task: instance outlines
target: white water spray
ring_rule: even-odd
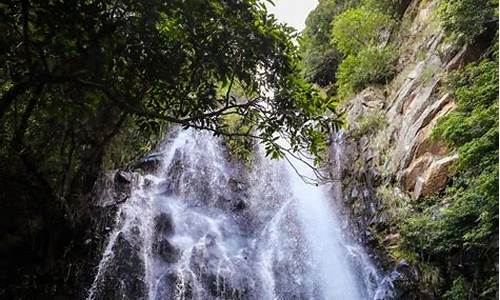
[[[245,173],[243,168],[228,163],[224,156],[225,151],[220,141],[209,134],[192,130],[179,130],[176,137],[162,146],[160,168],[153,174],[137,175],[130,198],[119,207],[114,228],[110,235],[93,283],[88,292],[88,299],[301,299],[370,299],[373,295],[373,287],[369,286],[370,278],[377,278],[376,271],[360,247],[346,240],[341,231],[325,187],[318,187],[305,183],[288,164],[259,157],[250,173]],[[292,160],[298,172],[312,177],[311,170],[299,161]]]

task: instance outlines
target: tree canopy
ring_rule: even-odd
[[[302,34],[301,41],[301,51],[303,55],[303,74],[306,79],[321,86],[327,85],[335,80],[335,73],[338,66],[342,59],[342,53],[330,42],[331,30],[331,23],[333,19],[347,9],[362,2],[358,0],[325,0],[320,2],[315,10],[310,13],[306,21],[306,26]]]
[[[381,12],[364,7],[358,7],[360,8],[349,9],[335,19],[332,25],[332,40],[340,51],[345,55],[356,54],[364,48],[381,42],[381,32],[388,29],[393,23],[387,15]]]
[[[22,155],[32,171],[39,175],[43,169],[58,168],[44,164],[52,158],[41,156],[55,152],[64,157],[69,170],[86,160],[99,161],[109,143],[126,127],[136,126],[144,137],[172,124],[210,130],[217,134],[251,136],[264,142],[270,155],[280,158],[282,149],[274,143],[277,137],[286,137],[294,149],[307,146],[312,151],[319,151],[324,142],[319,137],[334,125],[325,115],[330,104],[320,97],[312,85],[303,82],[298,75],[298,53],[293,41],[295,34],[292,29],[278,23],[274,16],[268,14],[263,4],[255,0],[238,1],[234,0],[221,1],[211,0],[166,1],[154,0],[105,2],[83,1],[11,1],[0,5],[2,17],[2,45],[0,118],[5,125],[1,130],[3,155]],[[237,113],[249,128],[246,132],[231,132],[224,122],[224,116]],[[235,97],[231,90],[237,85],[252,97]]]
[[[23,0],[1,2],[0,10],[0,123],[0,198],[13,201],[2,201],[2,209],[11,217],[2,218],[0,228],[11,228],[4,242],[0,240],[0,253],[15,253],[36,246],[39,261],[34,261],[32,252],[25,255],[26,266],[11,266],[20,272],[19,277],[55,267],[39,267],[44,258],[73,252],[65,248],[61,249],[46,241],[59,241],[61,246],[78,245],[71,242],[64,243],[65,230],[72,230],[71,239],[77,238],[76,228],[88,228],[91,202],[89,197],[94,183],[103,169],[122,167],[135,157],[151,149],[168,127],[177,126],[205,129],[224,136],[257,140],[265,144],[268,155],[281,158],[283,151],[291,151],[306,147],[316,155],[325,147],[325,135],[337,122],[328,116],[331,106],[311,85],[301,80],[298,67],[299,55],[294,42],[296,33],[267,13],[264,5],[258,0],[136,0],[101,1]],[[291,149],[284,149],[275,142],[280,136],[290,141]],[[228,119],[239,120],[245,127],[228,125]],[[66,274],[66,265],[49,274]],[[17,282],[14,274],[7,279]]]

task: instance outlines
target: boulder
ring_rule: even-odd
[[[432,163],[423,176],[420,176],[416,181],[414,191],[414,196],[417,198],[421,196],[425,197],[436,193],[441,191],[446,185],[448,181],[452,174],[451,173],[450,166],[459,159],[456,153],[455,155],[445,157]]]
[[[178,261],[180,257],[180,251],[167,240],[165,238],[154,243],[152,251],[156,255],[166,262],[170,263],[174,263]]]
[[[147,287],[143,279],[145,270],[141,257],[139,245],[129,239],[130,237],[120,232],[113,247],[114,259],[111,267],[107,269],[103,277],[104,279],[99,288],[98,299],[123,299],[127,300],[138,299],[143,299],[146,295],[147,291]]]
[[[245,188],[244,183],[240,181],[233,178],[230,178],[228,181],[228,186],[230,190],[230,191],[235,192],[240,192],[244,190]]]
[[[429,167],[432,163],[433,159],[431,155],[427,154],[420,157],[409,166],[403,173],[401,178],[401,182],[403,186],[406,191],[412,191],[415,187],[416,182],[418,177],[425,173],[425,172]]]
[[[157,171],[161,165],[162,155],[157,153],[154,153],[149,155],[143,159],[132,165],[132,169],[135,170],[140,170],[146,173],[153,173]]]
[[[417,299],[421,299],[418,293],[416,283],[418,280],[418,274],[416,270],[405,261],[404,260],[399,262],[393,271],[392,271],[384,277],[379,285],[373,298],[375,300]]]
[[[246,209],[248,206],[248,202],[243,199],[237,199],[234,204],[234,206],[233,210],[236,211],[240,211]]]
[[[167,236],[171,236],[174,232],[174,225],[171,217],[166,213],[162,212],[154,218],[155,229],[155,233]]]
[[[114,181],[114,202],[107,205],[115,205],[120,204],[126,201],[130,196],[135,179],[133,173],[126,171],[120,170],[115,173],[113,181]]]
[[[116,172],[114,178],[115,184],[128,184],[132,183],[133,179],[133,174],[129,172],[121,170]]]

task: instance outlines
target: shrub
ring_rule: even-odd
[[[303,32],[302,37],[300,42],[303,55],[302,66],[303,64],[303,75],[305,79],[321,86],[325,86],[335,81],[335,74],[338,66],[342,59],[342,55],[330,41],[331,31],[331,23],[333,19],[348,8],[359,4],[360,0],[344,0],[342,1],[330,0],[319,1],[319,3],[315,10],[311,12],[306,21],[306,27]]]
[[[444,296],[445,299],[450,300],[459,300],[468,299],[468,291],[465,285],[465,281],[463,277],[458,277],[455,281],[454,279],[451,289],[446,292]]]
[[[253,152],[255,144],[251,138],[247,136],[234,135],[232,136],[226,136],[224,137],[227,144],[227,148],[230,154],[235,158],[249,165],[253,157]],[[244,134],[248,132],[250,128],[242,118],[242,117],[236,114],[227,114],[224,119],[224,124],[223,124],[229,133]]]
[[[353,129],[351,133],[354,138],[359,138],[364,135],[367,135],[375,133],[387,126],[387,120],[384,113],[379,110],[374,110],[366,115],[361,116],[356,122],[356,128]]]
[[[366,47],[379,44],[381,41],[381,33],[392,26],[392,20],[385,14],[376,10],[369,10],[366,6],[353,9],[349,9],[336,18],[333,23],[332,34],[332,40],[339,50],[346,55],[352,55],[361,51]]]
[[[362,6],[357,8],[347,10],[334,20],[332,27],[332,41],[336,46],[346,57],[339,66],[336,76],[337,82],[337,92],[340,99],[345,98],[364,88],[369,84],[384,83],[393,76],[394,70],[392,63],[397,58],[394,49],[390,46],[381,47],[382,33],[393,25],[393,21],[388,15],[377,9],[371,9],[367,6]]]
[[[396,51],[391,47],[380,48],[375,46],[370,46],[363,49],[356,55],[349,55],[341,64],[337,72],[337,80],[338,94],[339,98],[343,99],[350,96],[366,87],[369,84],[385,83],[388,80],[393,76],[395,71],[393,63],[397,57]]]
[[[449,35],[452,39],[464,44],[470,44],[474,42],[477,37],[487,29],[488,23],[494,24],[498,19],[497,11],[498,7],[498,0],[442,0],[439,6],[438,11],[443,28]]]

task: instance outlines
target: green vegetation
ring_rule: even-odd
[[[460,158],[457,167],[457,174],[452,183],[441,196],[420,207],[402,226],[403,246],[415,252],[420,261],[426,261],[440,267],[442,274],[449,273],[453,282],[451,287],[443,286],[449,299],[459,299],[464,288],[475,297],[489,298],[494,296],[498,288],[497,272],[495,265],[498,254],[498,133],[498,51],[492,57],[470,65],[451,76],[450,83],[456,99],[457,109],[441,119],[434,131],[435,138],[442,139],[457,148]],[[457,259],[457,265],[447,266],[444,262],[451,259]]]
[[[384,127],[388,125],[385,115],[383,112],[377,109],[374,109],[366,115],[361,115],[356,122],[355,127],[350,130],[352,138],[359,138],[363,136],[373,134],[384,128]]]
[[[310,13],[306,21],[306,27],[301,38],[301,51],[303,58],[303,74],[306,79],[321,86],[326,86],[335,81],[335,77],[336,71],[342,59],[342,55],[338,49],[330,42],[331,32],[331,23],[333,19],[347,9],[359,4],[361,0],[325,0],[320,2],[314,11]]]
[[[454,280],[451,289],[444,294],[444,298],[448,300],[457,300],[468,299],[468,290],[465,284],[463,277],[458,277],[458,278]]]
[[[379,11],[373,10],[365,6],[347,10],[336,18],[333,23],[332,36],[332,40],[340,51],[346,55],[353,55],[360,51],[366,47],[379,44],[383,41],[380,33],[388,29],[392,24],[391,19],[385,14]]]
[[[480,58],[449,76],[449,87],[458,107],[440,120],[433,132],[434,139],[443,141],[459,153],[459,161],[454,167],[455,174],[445,191],[438,195],[422,199],[411,199],[397,192],[391,185],[378,187],[377,196],[382,199],[383,207],[381,212],[388,221],[379,223],[380,228],[373,228],[379,244],[395,259],[405,259],[417,266],[420,271],[419,290],[427,294],[448,299],[493,299],[498,292],[498,161],[498,43],[491,45],[492,41],[498,33],[498,0],[493,0],[441,0],[438,6],[437,15],[442,26],[452,42],[459,46],[467,44],[483,52]],[[336,87],[337,98],[343,100],[372,84],[384,84],[394,76],[394,63],[399,55],[387,37],[397,24],[403,1],[369,1],[352,1],[346,6],[330,1],[324,1],[310,17],[304,35],[304,58],[305,70],[316,70],[314,66],[322,66],[321,72],[307,74],[306,79],[318,83],[317,77]],[[356,124],[349,124],[353,138],[369,135],[384,126],[385,120],[375,113],[360,118]],[[424,70],[422,82],[426,83],[435,73],[434,66]],[[318,54],[333,53],[335,60]],[[331,35],[330,43],[326,42],[325,31]],[[422,60],[423,52],[417,56]],[[314,52],[313,47],[320,50]]]
[[[168,128],[175,125],[209,130],[216,134],[244,141],[245,148],[249,137],[265,144],[269,156],[280,158],[282,149],[275,143],[277,135],[288,139],[294,149],[307,148],[317,155],[325,148],[324,137],[337,122],[328,116],[329,103],[311,85],[300,78],[298,50],[293,41],[295,34],[292,29],[278,23],[257,0],[230,1],[204,0],[82,1],[8,1],[0,5],[1,52],[0,69],[0,198],[9,200],[3,202],[1,228],[12,236],[0,240],[0,252],[5,258],[11,253],[24,253],[22,258],[2,267],[12,282],[2,282],[2,288],[23,282],[24,274],[49,278],[46,285],[37,289],[38,295],[24,298],[50,297],[53,281],[59,286],[78,279],[66,269],[70,265],[44,260],[90,247],[82,244],[90,221],[92,186],[104,168],[120,166],[152,149]],[[233,97],[233,88],[246,91],[245,97]],[[275,92],[273,96],[259,93],[264,87]],[[34,291],[36,287],[30,286],[22,289]],[[37,249],[26,254],[22,249]],[[22,294],[13,296],[5,298],[23,298]],[[220,87],[225,87],[225,93],[220,93]],[[79,298],[66,295],[61,298]]]
[[[472,44],[480,34],[482,34],[488,27],[495,28],[497,27],[498,17],[498,0],[444,0],[440,3],[438,12],[439,14],[442,26],[452,39],[460,43],[468,44]]]
[[[248,136],[251,132],[251,127],[247,125],[244,121],[239,115],[235,114],[230,114],[225,117],[224,124],[226,129],[229,134],[225,136],[226,143],[229,151],[232,156],[250,166],[250,162],[252,161],[253,153],[255,149],[255,142],[252,138]]]
[[[393,77],[394,73],[394,69],[393,62],[397,57],[395,50],[391,47],[380,48],[375,46],[368,46],[359,51],[356,55],[349,55],[341,64],[337,72],[337,84],[338,88],[337,93],[340,99],[344,99],[355,94],[371,84],[383,84]]]
[[[342,14],[349,10],[351,15],[357,12],[364,15],[375,16],[375,18],[367,21],[362,19],[358,19],[359,23],[348,23],[351,21],[346,18],[344,24],[349,26],[345,29],[357,31],[358,34],[371,34],[365,30],[375,25],[373,21],[378,21],[391,23],[393,18],[395,20],[400,17],[405,8],[404,1],[394,0],[321,0],[314,11],[310,13],[306,21],[306,27],[303,32],[301,38],[301,52],[303,57],[302,61],[304,78],[323,87],[328,86],[336,82],[337,70],[340,64],[345,57],[345,53],[336,44],[332,42],[332,22],[337,21]],[[346,42],[355,40],[351,37],[346,37]],[[360,9],[361,6],[367,9]],[[377,20],[379,16],[382,20]]]
[[[369,84],[384,83],[394,75],[393,62],[397,57],[396,53],[392,46],[383,44],[382,34],[388,31],[393,24],[388,15],[383,13],[368,6],[360,6],[362,7],[347,10],[336,18],[333,23],[332,40],[338,48],[346,57],[339,66],[337,73],[337,93],[340,99],[344,99],[363,89]]]

